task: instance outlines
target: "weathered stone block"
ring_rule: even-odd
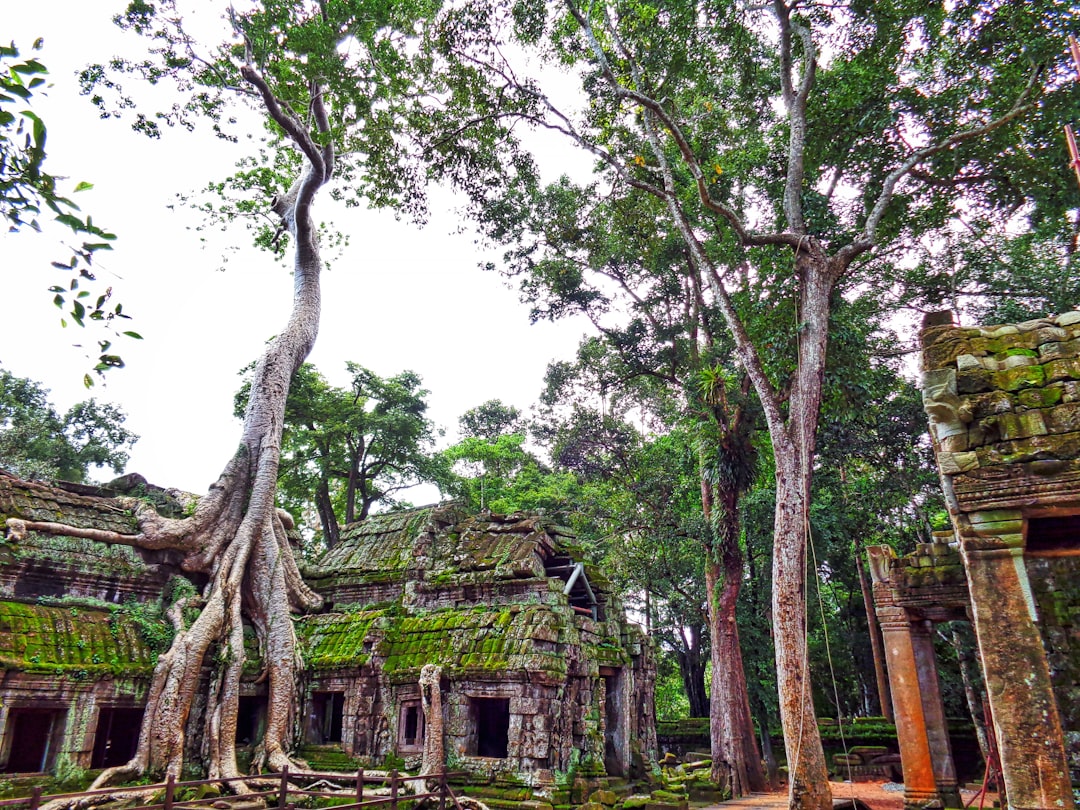
[[[987,369],[992,370],[997,370],[997,362],[989,358],[979,358],[971,354],[961,354],[956,358],[957,370],[961,372]],[[987,361],[993,363],[993,366],[989,365]]]
[[[972,470],[980,466],[977,454],[973,450],[968,452],[948,453],[944,452],[940,454],[938,459],[941,472],[946,475],[951,475]]]
[[[1046,383],[1080,379],[1080,361],[1074,357],[1052,360],[1044,365]]]
[[[601,789],[594,792],[589,798],[589,802],[598,804],[602,806],[613,807],[618,803],[618,797],[613,791]]]
[[[1035,365],[1038,361],[1037,353],[1032,350],[1022,349],[1017,349],[1010,353],[1006,353],[1006,355],[1000,362],[1000,369],[1007,369]]]
[[[1043,408],[1050,407],[1058,403],[1063,395],[1062,385],[1058,384],[1036,389],[1028,389],[1018,393],[1017,400],[1021,406],[1029,408]]]
[[[1024,388],[1039,387],[1045,384],[1046,380],[1043,367],[1038,365],[1009,368],[992,374],[994,387],[1007,391],[1017,391]]]
[[[976,370],[970,370],[958,372],[956,382],[958,393],[963,394],[970,394],[991,391],[994,387],[994,381],[993,372],[981,368]]]
[[[1071,403],[1057,406],[1047,412],[1047,422],[1050,432],[1056,434],[1080,431],[1080,403]]]
[[[1076,324],[1080,324],[1080,311],[1073,310],[1058,315],[1054,320],[1057,325],[1063,327],[1070,326]]]

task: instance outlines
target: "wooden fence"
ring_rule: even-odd
[[[276,797],[275,801],[267,801],[267,807],[279,810],[294,810],[296,797],[345,798],[356,798],[352,802],[334,805],[332,810],[357,810],[367,808],[398,810],[399,803],[437,798],[439,810],[447,810],[448,800],[455,810],[463,810],[447,779],[468,776],[464,773],[442,773],[423,776],[400,775],[396,769],[382,775],[367,774],[361,768],[354,777],[342,773],[290,772],[286,769],[281,774],[192,781],[177,781],[170,775],[165,783],[127,786],[91,791],[44,795],[40,786],[34,788],[29,797],[0,800],[0,810],[11,808],[38,810],[42,804],[58,800],[69,800],[74,803],[82,799],[119,794],[162,793],[164,798],[158,803],[139,805],[138,810],[195,810],[218,802],[249,797]],[[185,789],[213,785],[224,786],[243,781],[255,788],[237,796],[209,795],[198,798],[177,799],[177,792]],[[301,781],[308,785],[320,781],[347,782],[356,789],[351,793],[304,789],[291,783]],[[427,790],[427,782],[438,781],[434,792],[407,793],[402,790],[408,783],[421,781],[420,790]],[[390,793],[365,799],[365,785],[387,787]]]

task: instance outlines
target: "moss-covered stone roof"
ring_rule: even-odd
[[[528,604],[493,608],[486,606],[437,610],[415,615],[403,615],[397,610],[374,610],[321,614],[297,619],[297,631],[304,644],[306,664],[316,670],[349,669],[376,662],[392,681],[414,681],[425,664],[439,664],[447,675],[480,677],[495,672],[518,671],[561,679],[566,676],[568,668],[565,647],[579,643],[579,632],[572,626],[568,613],[552,610],[549,606]],[[626,651],[612,643],[584,644],[585,651],[594,665],[622,666],[628,662]]]
[[[481,579],[515,579],[545,576],[544,560],[557,555],[565,555],[581,562],[581,551],[574,546],[572,532],[539,515],[525,513],[467,515],[451,504],[377,515],[345,527],[340,542],[304,572],[315,582],[403,582],[411,571],[421,572],[430,585],[438,586]],[[587,564],[586,572],[593,590],[607,591],[611,588],[597,568]]]
[[[435,538],[428,553],[430,570],[434,576],[448,572],[466,573],[492,571],[503,576],[542,576],[543,570],[539,555],[545,556],[553,551],[553,541],[540,517],[516,515],[479,515],[465,517],[455,523],[453,527]]]
[[[472,609],[436,611],[422,615],[403,617],[389,623],[376,650],[385,659],[384,670],[389,676],[414,679],[424,664],[439,664],[448,675],[477,674],[493,670],[523,670],[565,677],[568,664],[556,645],[568,642],[568,628],[565,616],[543,606],[511,605],[497,610],[480,606]]]
[[[297,620],[297,631],[303,645],[305,665],[318,670],[350,668],[365,665],[370,659],[370,643],[366,644],[372,623],[385,613],[379,610],[342,613],[329,613],[303,617]]]
[[[94,528],[125,534],[133,534],[137,532],[136,520],[133,514],[108,498],[88,497],[36,482],[23,481],[0,471],[0,527],[10,517],[39,522],[60,522],[80,528]]]
[[[1013,325],[961,328],[949,325],[931,326],[923,330],[923,398],[939,447],[938,460],[943,474],[950,475],[1023,463],[1032,475],[1055,474],[1075,465],[1080,458],[1080,312],[1072,311],[1051,319],[1039,319]]]
[[[340,542],[320,558],[314,567],[317,571],[376,579],[399,578],[414,564],[414,547],[417,537],[429,524],[434,508],[425,508],[370,516],[365,520],[347,525],[342,532]]]
[[[11,601],[0,601],[0,667],[14,670],[47,672],[77,677],[99,677],[105,674],[138,676],[151,674],[154,663],[154,656],[133,625],[124,621],[122,615],[105,609],[100,610],[81,607],[35,605]]]

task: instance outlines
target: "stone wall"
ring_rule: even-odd
[[[1025,562],[1039,617],[1038,624],[1044,644],[1058,708],[1065,734],[1065,746],[1073,784],[1080,787],[1080,557],[1039,557],[1027,556]]]

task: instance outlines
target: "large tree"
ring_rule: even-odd
[[[32,380],[16,376],[0,368],[0,465],[24,479],[58,479],[76,482],[85,482],[92,467],[109,467],[116,473],[121,473],[128,459],[127,451],[139,437],[122,427],[126,416],[117,406],[92,399],[75,404],[61,416],[48,401],[48,390]]]
[[[146,59],[86,70],[83,84],[105,111],[123,113],[133,107],[120,86],[126,72],[159,85],[174,82],[182,99],[160,116],[137,111],[135,126],[154,136],[160,121],[190,125],[208,117],[221,134],[235,138],[233,102],[244,102],[266,121],[263,150],[245,160],[231,178],[217,186],[232,202],[225,213],[273,212],[274,224],[259,231],[260,240],[279,250],[291,249],[294,290],[291,315],[255,366],[239,444],[217,481],[182,520],[162,517],[146,504],[137,503],[138,534],[95,533],[97,539],[181,552],[184,569],[205,575],[207,584],[198,596],[174,604],[169,612],[177,630],[170,649],[159,657],[148,692],[145,716],[135,756],[128,764],[102,772],[97,785],[150,770],[180,776],[189,717],[207,665],[212,671],[204,704],[205,736],[210,777],[239,776],[234,749],[240,681],[245,662],[244,626],[253,627],[268,689],[267,721],[256,762],[278,770],[289,766],[293,721],[299,702],[296,683],[298,652],[290,612],[314,607],[321,601],[301,580],[287,537],[288,516],[274,507],[284,414],[291,378],[311,349],[318,331],[322,264],[312,206],[319,190],[339,178],[343,195],[368,195],[380,203],[398,202],[409,178],[392,167],[399,155],[393,130],[398,94],[406,92],[409,74],[404,40],[425,3],[314,3],[273,0],[247,6],[242,13],[230,8],[221,45],[203,48],[183,29],[183,11],[169,0],[155,5],[133,0],[118,23],[148,37],[151,47]],[[81,535],[87,530],[31,523],[27,528]]]
[[[528,188],[537,172],[514,139],[514,122],[524,119],[563,134],[596,157],[604,187],[633,189],[656,199],[708,282],[708,299],[719,311],[762,408],[774,452],[776,487],[772,605],[781,714],[791,775],[791,806],[826,809],[830,804],[826,765],[817,731],[809,681],[805,596],[809,507],[816,437],[834,297],[859,283],[861,273],[890,271],[880,256],[942,231],[960,211],[976,209],[1002,220],[1035,205],[1062,220],[1069,194],[1045,195],[1034,182],[1054,161],[1053,140],[1061,112],[1076,102],[1076,90],[1064,81],[1063,37],[1071,20],[1068,6],[1048,0],[1023,3],[827,2],[777,0],[756,5],[720,0],[693,2],[509,2],[474,0],[455,5],[432,36],[433,49],[444,61],[442,106],[424,120],[438,131],[429,143],[444,150],[440,168],[472,192],[481,218],[498,222],[505,199],[491,190]],[[573,65],[587,103],[571,111],[542,89],[541,73],[503,44],[510,39],[542,61]],[[783,332],[761,335],[739,310],[731,293],[741,277],[768,282],[763,306],[792,315]],[[493,143],[510,152],[502,162],[490,158]],[[514,174],[510,182],[490,183],[492,173]]]
[[[415,372],[405,371],[386,379],[351,361],[346,365],[351,378],[348,388],[333,387],[311,364],[304,364],[294,376],[286,405],[279,487],[284,507],[300,512],[307,504],[314,504],[327,548],[337,544],[340,533],[337,515],[341,515],[346,524],[366,518],[375,503],[393,507],[395,493],[435,478],[437,464],[431,453],[437,430],[426,416],[428,392]],[[237,416],[242,414],[250,396],[250,385],[246,383],[236,397]]]

